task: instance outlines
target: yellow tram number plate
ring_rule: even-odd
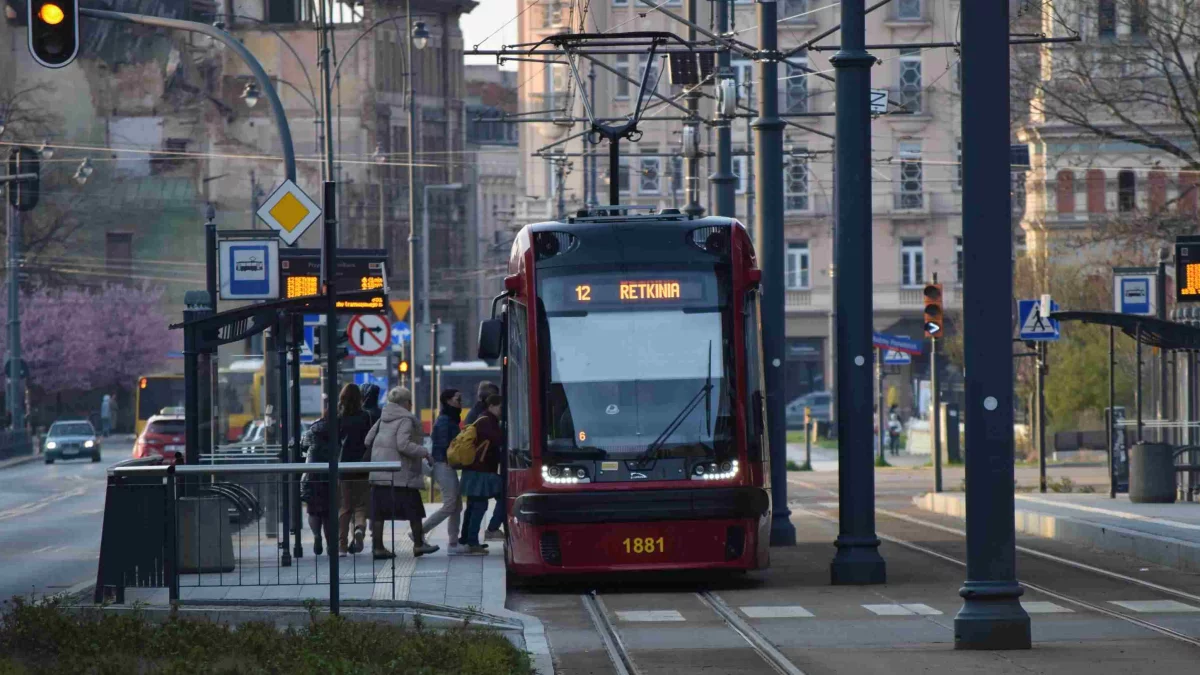
[[[634,538],[625,538],[622,543],[624,549],[627,554],[642,554],[665,553],[665,543],[663,537],[654,538],[652,537],[636,537]]]

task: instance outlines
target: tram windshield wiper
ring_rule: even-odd
[[[637,462],[640,467],[656,459],[659,451],[666,442],[701,401],[705,401],[705,416],[707,433],[711,437],[711,392],[713,388],[712,381],[712,342],[710,339],[708,353],[708,370],[705,383],[696,394],[691,397],[684,407],[671,421],[653,442],[648,445],[642,456]]]

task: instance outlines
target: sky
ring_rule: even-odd
[[[506,44],[511,44],[517,42],[517,21],[508,22],[517,14],[518,0],[478,0],[478,6],[469,14],[463,17],[460,24],[464,34],[464,48],[469,51],[478,43],[481,49],[498,49]],[[465,60],[470,64],[496,64],[495,57],[468,55]],[[516,63],[505,63],[505,68],[515,70]],[[488,38],[496,29],[501,29],[494,36]]]

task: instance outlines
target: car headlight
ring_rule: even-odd
[[[53,441],[48,441],[45,446],[47,450],[53,450],[57,448],[57,443]]]
[[[84,444],[85,449],[86,448],[92,448],[95,446],[95,442],[92,440],[86,440]]]
[[[737,476],[739,469],[739,463],[736,459],[731,461],[703,463],[696,465],[693,470],[692,480],[727,480]]]

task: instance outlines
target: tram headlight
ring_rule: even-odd
[[[542,476],[543,480],[546,484],[557,485],[570,485],[591,482],[589,476],[587,469],[582,467],[574,467],[542,466]]]
[[[694,467],[692,480],[726,480],[731,479],[737,476],[739,469],[739,464],[737,460],[719,462],[712,462],[699,464]]]

